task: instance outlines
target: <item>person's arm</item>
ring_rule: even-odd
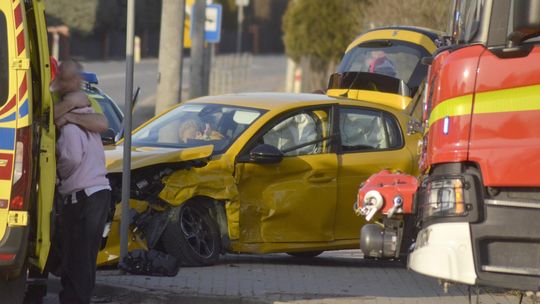
[[[82,108],[90,106],[90,102],[88,98],[84,93],[80,92],[76,92],[74,93],[70,93],[63,97],[61,102],[56,103],[54,106],[54,117],[55,121],[67,113],[76,108]]]
[[[60,118],[65,118],[66,123],[72,123],[77,125],[86,130],[91,132],[102,133],[108,130],[108,122],[106,118],[103,114],[96,113],[82,114],[74,113],[70,112],[65,114]]]

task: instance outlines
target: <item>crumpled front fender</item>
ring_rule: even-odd
[[[238,191],[233,174],[233,167],[225,160],[222,159],[209,162],[206,167],[198,168],[192,168],[189,170],[179,170],[166,177],[163,179],[164,187],[158,196],[163,200],[173,206],[178,206],[195,197],[207,197],[221,201],[227,201],[225,205],[227,216],[229,239],[234,240],[239,238],[239,208]]]

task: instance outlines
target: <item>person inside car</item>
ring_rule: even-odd
[[[217,140],[224,139],[223,135],[213,129],[209,123],[204,124],[205,128],[203,130],[200,126],[203,124],[195,119],[189,119],[180,124],[178,131],[178,136],[181,143],[187,143],[189,139],[206,140]]]
[[[392,77],[396,77],[397,76],[395,65],[391,59],[386,55],[384,51],[377,50],[371,52],[371,58],[369,64],[369,72],[379,74],[386,75]]]
[[[181,123],[178,129],[178,137],[180,141],[180,143],[186,143],[191,139],[195,139],[202,136],[202,133],[199,126],[198,122],[194,119],[190,119],[186,121],[182,123]]]

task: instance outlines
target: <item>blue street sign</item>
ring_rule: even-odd
[[[205,37],[205,42],[212,43],[219,43],[221,36],[222,12],[222,5],[218,4],[208,4],[206,7]],[[193,37],[193,26],[191,26],[190,33],[190,37]],[[194,16],[192,12],[191,16]],[[191,21],[193,23],[193,17]]]

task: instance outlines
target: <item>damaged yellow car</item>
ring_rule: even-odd
[[[204,97],[183,103],[148,122],[133,133],[131,204],[131,249],[139,246],[158,249],[176,257],[187,267],[215,264],[220,255],[228,252],[255,253],[285,252],[295,256],[315,256],[326,250],[359,248],[358,232],[363,224],[350,209],[357,192],[358,182],[385,168],[390,168],[410,172],[415,168],[417,135],[407,136],[404,131],[410,118],[399,110],[382,105],[322,95],[308,94],[257,93]],[[106,152],[110,180],[120,200],[122,145]],[[121,214],[117,210],[110,237],[98,260],[100,264],[115,262],[118,256],[118,222]]]

